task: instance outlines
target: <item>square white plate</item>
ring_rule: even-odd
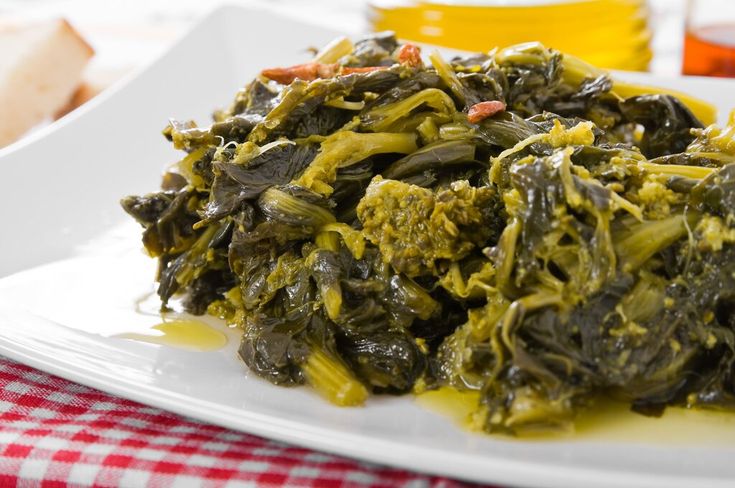
[[[615,424],[597,436],[539,441],[521,441],[466,432],[446,418],[418,406],[410,397],[372,399],[364,408],[342,409],[329,405],[306,388],[277,388],[253,376],[236,358],[237,334],[212,320],[230,339],[228,346],[215,352],[195,352],[114,338],[113,334],[143,330],[157,321],[155,315],[136,313],[136,300],[151,290],[155,264],[139,251],[139,230],[119,208],[119,197],[156,190],[162,166],[179,158],[159,133],[169,117],[206,121],[212,108],[226,105],[236,91],[262,67],[300,62],[308,58],[304,47],[321,45],[340,33],[262,10],[228,7],[215,11],[156,62],[91,103],[25,141],[0,150],[0,172],[3,181],[0,250],[0,284],[0,354],[66,378],[119,395],[224,426],[351,457],[460,478],[519,486],[550,487],[735,487],[735,417],[713,416],[706,425],[721,434],[712,439],[697,432],[671,440],[663,430],[644,428],[638,440],[617,436]],[[735,106],[735,85],[731,81],[696,79],[663,79],[625,74],[632,79],[689,91],[725,107]]]

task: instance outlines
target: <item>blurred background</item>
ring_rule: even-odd
[[[460,49],[486,51],[494,47],[532,40],[540,40],[549,46],[578,56],[601,67],[676,76],[683,73],[711,76],[735,76],[735,0],[349,0],[230,0],[226,2],[194,0],[0,0],[0,105],[2,101],[3,70],[12,70],[14,65],[23,62],[18,53],[24,52],[23,36],[17,37],[24,25],[37,25],[57,19],[67,20],[76,40],[79,59],[66,65],[69,70],[72,64],[79,73],[70,96],[54,113],[59,117],[89,99],[126,74],[156,57],[200,18],[220,3],[254,5],[341,30],[352,35],[378,30],[394,30],[402,38]],[[68,29],[51,29],[43,55],[63,58],[56,36],[69,34]],[[10,130],[3,136],[3,122],[0,118],[0,147],[20,135]],[[280,36],[288,36],[288,32],[274,32]]]

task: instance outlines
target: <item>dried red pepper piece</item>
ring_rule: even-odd
[[[401,46],[398,52],[398,59],[400,63],[416,68],[422,66],[421,51],[419,47],[413,44],[408,43]]]
[[[307,81],[311,81],[320,78],[328,78],[334,76],[339,65],[333,64],[328,64],[312,62],[286,67],[280,67],[265,69],[260,73],[265,77],[282,84],[289,84],[298,78]]]
[[[486,101],[475,104],[471,106],[468,112],[468,121],[472,123],[477,123],[500,112],[505,111],[506,105],[504,102],[495,100],[496,101]]]

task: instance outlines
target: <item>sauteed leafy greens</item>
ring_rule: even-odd
[[[669,405],[735,409],[735,125],[712,126],[712,108],[696,100],[619,82],[602,71],[534,42],[447,61],[435,52],[423,61],[418,46],[398,43],[391,34],[380,34],[354,43],[342,38],[321,51],[311,63],[265,70],[238,93],[228,109],[216,112],[209,127],[173,120],[163,133],[185,156],[166,171],[160,192],[124,198],[121,206],[144,227],[143,246],[159,262],[158,291],[164,307],[176,295],[188,313],[215,315],[244,330],[239,355],[252,371],[276,385],[309,384],[337,405],[361,405],[370,394],[401,394],[446,386],[480,393],[474,421],[487,432],[513,432],[566,425],[603,394],[625,400],[641,413],[657,414]]]

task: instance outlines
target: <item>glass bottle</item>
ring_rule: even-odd
[[[687,0],[684,47],[682,73],[689,75],[728,77],[735,77],[735,0]]]
[[[648,27],[648,13],[646,0],[371,0],[370,7],[373,30],[394,30],[400,38],[469,51],[487,51],[493,48],[529,41],[539,41],[548,46],[579,57],[600,67],[628,70],[646,70],[652,56],[650,48],[651,33]]]

